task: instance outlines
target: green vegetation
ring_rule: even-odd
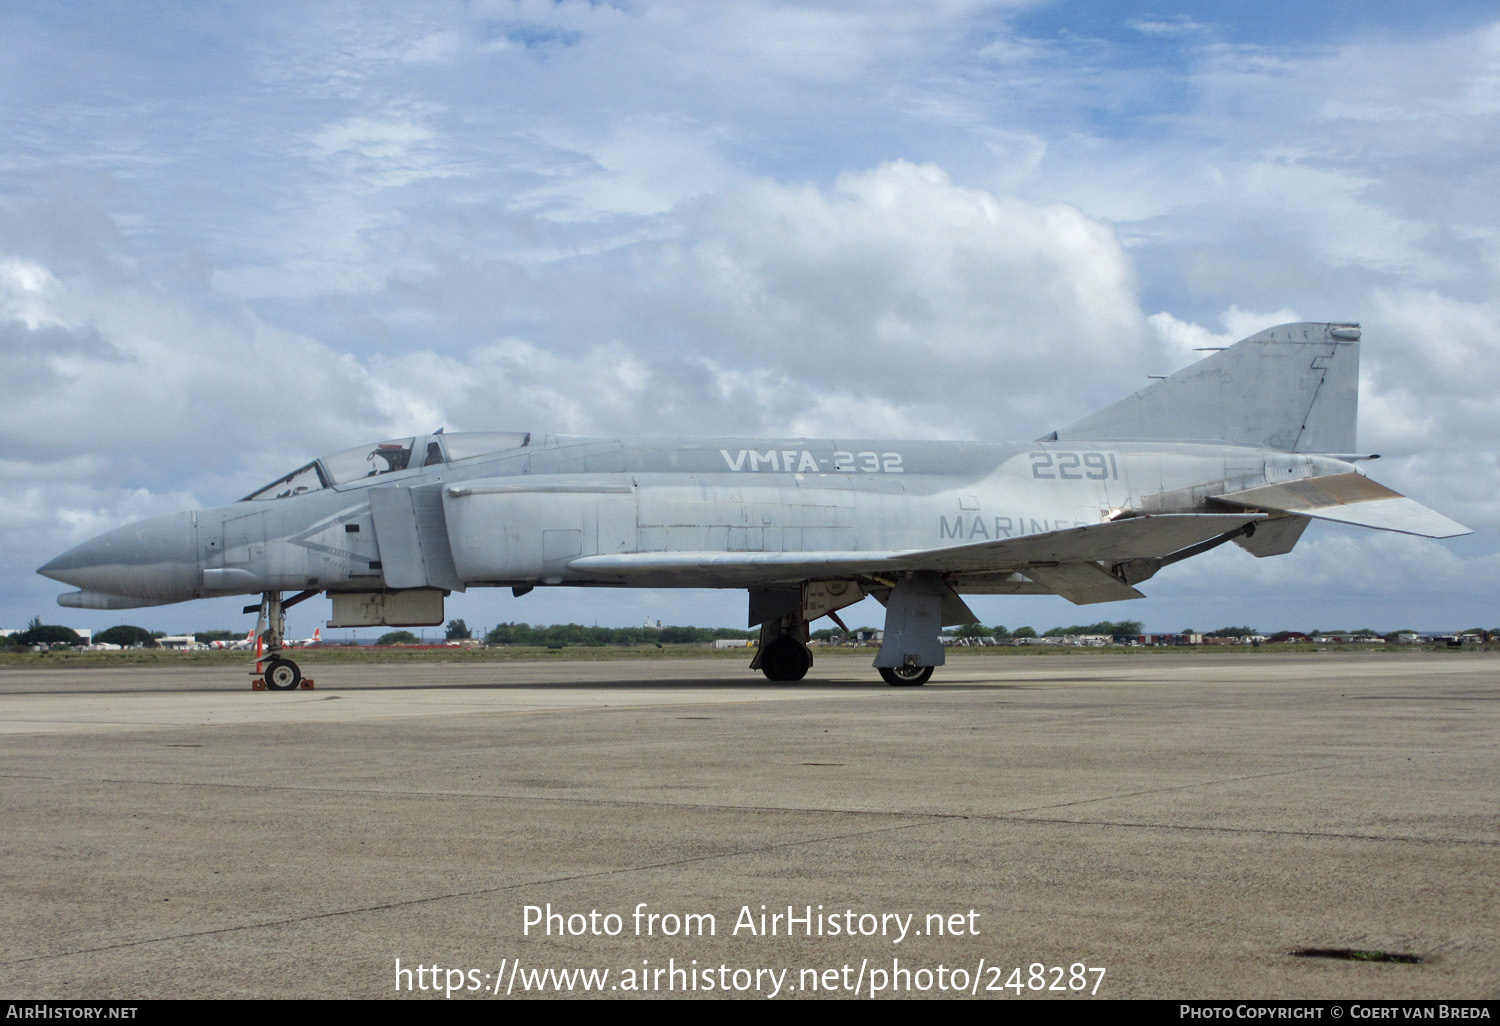
[[[129,625],[119,625],[108,629],[96,635],[94,639],[95,643],[117,645],[127,648],[138,646],[151,647],[156,647],[156,641],[151,632],[141,627]]]
[[[5,640],[9,646],[22,648],[38,645],[80,645],[84,643],[83,638],[70,628],[62,626],[41,624],[39,617],[34,617],[26,631],[11,635]]]
[[[406,645],[421,644],[421,640],[418,636],[407,630],[398,630],[385,633],[374,643],[378,646]]]
[[[1124,636],[1135,637],[1145,633],[1142,622],[1136,621],[1122,621],[1118,622],[1102,621],[1095,624],[1053,628],[1045,632],[1044,637],[1059,637],[1089,635],[1100,635],[1113,637]]]

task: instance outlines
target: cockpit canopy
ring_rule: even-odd
[[[346,485],[390,473],[470,459],[524,447],[530,442],[530,433],[462,432],[408,437],[359,446],[317,459],[245,497],[242,501],[258,501],[284,498],[326,488]]]

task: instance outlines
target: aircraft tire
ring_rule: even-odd
[[[270,660],[263,674],[263,679],[268,689],[273,690],[294,690],[300,685],[302,678],[300,669],[294,661],[278,657]]]
[[[933,666],[913,667],[901,667],[879,667],[880,676],[891,686],[920,686],[926,683],[932,677],[934,670]]]
[[[794,682],[804,678],[811,664],[811,658],[805,647],[795,639],[787,636],[781,636],[769,642],[761,659],[762,672],[769,680],[779,682]]]

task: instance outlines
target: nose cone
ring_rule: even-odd
[[[89,592],[142,600],[146,603],[176,602],[194,597],[198,587],[199,568],[195,527],[191,513],[178,513],[149,519],[108,532],[73,548],[39,568],[38,573]]]

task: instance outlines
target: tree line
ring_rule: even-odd
[[[1093,624],[1051,628],[1040,634],[1030,626],[1019,627],[1013,630],[1001,625],[989,627],[979,624],[968,624],[943,632],[951,636],[968,640],[991,639],[1000,640],[1045,637],[1091,636],[1124,637],[1135,637],[1145,633],[1143,625],[1140,621],[1102,621]]]
[[[704,644],[723,639],[755,641],[759,636],[759,628],[742,629],[681,626],[645,627],[604,627],[575,624],[546,625],[512,622],[499,624],[484,635],[484,644],[538,647],[587,646],[630,646],[670,644]],[[1016,628],[970,624],[945,630],[944,635],[969,640],[997,640],[1088,635],[1130,639],[1145,633],[1141,621],[1101,621],[1093,624],[1051,628],[1040,634],[1029,625]],[[26,630],[7,636],[2,642],[8,648],[29,648],[39,645],[78,646],[85,640],[69,627],[43,624],[39,616],[31,619]],[[93,642],[128,647],[156,647],[165,633],[131,625],[118,625],[95,634]],[[409,630],[385,632],[375,645],[419,645],[422,639]],[[811,639],[825,642],[846,640],[856,633],[872,631],[866,626],[848,632],[834,627],[811,632]],[[448,621],[443,637],[447,641],[472,639],[474,633],[461,618]],[[239,640],[244,634],[229,630],[195,631],[194,639],[204,645],[217,640]],[[1245,637],[1262,633],[1249,626],[1232,626],[1202,633],[1207,637]],[[1354,631],[1312,630],[1307,636],[1343,634],[1382,637],[1392,642],[1400,631],[1382,634],[1366,627]],[[1481,635],[1486,639],[1500,635],[1500,629],[1473,628],[1456,633]],[[1189,627],[1177,633],[1199,633]]]

